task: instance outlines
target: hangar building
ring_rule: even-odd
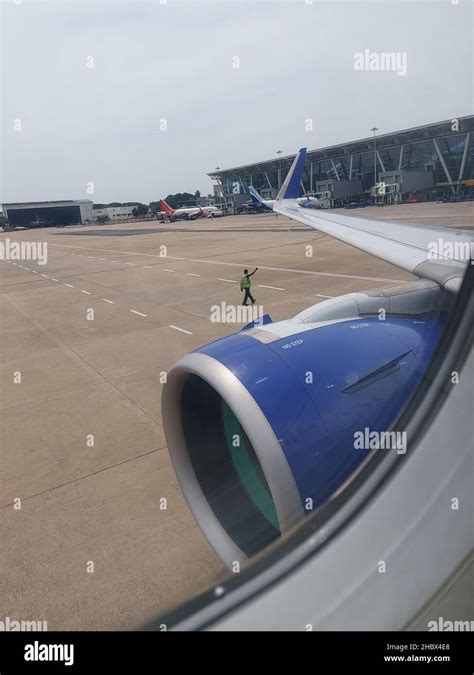
[[[3,203],[3,211],[5,215],[14,226],[20,226],[29,228],[40,227],[48,227],[61,226],[73,224],[82,224],[92,219],[93,203],[91,200],[66,200],[62,201],[35,202],[17,203]]]

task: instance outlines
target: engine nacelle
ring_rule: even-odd
[[[163,393],[163,419],[169,449],[178,480],[194,516],[214,549],[228,566],[251,556],[283,534],[344,487],[372,450],[355,448],[355,432],[386,431],[397,418],[419,383],[429,364],[445,325],[445,319],[437,312],[422,315],[379,318],[375,316],[336,319],[307,324],[290,320],[251,328],[218,340],[181,359],[171,368]]]

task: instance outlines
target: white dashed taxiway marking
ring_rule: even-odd
[[[72,288],[74,288],[74,286],[70,284],[66,283],[65,282],[65,286]]]
[[[169,325],[169,327],[178,331],[182,332],[186,334],[190,335],[194,334],[192,332],[181,328],[174,325]]]
[[[259,287],[274,290],[284,291],[287,289],[276,287],[264,285],[258,285]]]
[[[167,269],[168,268],[163,268],[162,271],[169,272],[175,272],[175,270]]]
[[[266,270],[315,276],[325,276],[329,277],[378,281],[390,283],[394,283],[398,282],[405,283],[407,281],[395,278],[370,277],[366,276],[326,272],[319,272],[311,270],[304,270],[289,268],[266,266],[259,266],[259,270]],[[159,255],[134,251],[126,251],[111,249],[103,249],[88,247],[72,246],[68,244],[56,244],[55,242],[54,246],[84,250],[112,253],[116,252],[122,255],[131,255],[158,258],[163,258]],[[199,263],[200,264],[205,264],[222,265],[245,268],[245,263],[241,262],[235,262],[188,258],[173,256],[165,256],[171,260],[179,260]],[[88,257],[93,258],[93,256]]]
[[[104,301],[110,304],[115,304],[114,301],[108,300],[110,299],[102,298],[102,301]]]
[[[143,317],[147,317],[147,315],[135,310],[131,309],[130,308],[130,312],[131,312],[138,315]]]
[[[187,273],[188,276],[200,277],[202,275],[198,274],[192,273]]]
[[[85,290],[82,290],[81,288],[81,293],[82,293],[86,294],[91,295],[91,293]]]
[[[331,299],[335,296],[324,295],[320,294],[316,294],[316,297],[327,298],[327,299]]]
[[[234,280],[230,280],[222,278],[218,278],[218,280],[225,282],[232,283],[238,283]]]

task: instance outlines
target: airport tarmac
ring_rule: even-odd
[[[211,308],[223,302],[236,306],[240,301],[239,280],[244,266],[260,269],[251,281],[257,304],[275,320],[289,317],[311,305],[337,295],[411,280],[411,275],[309,228],[270,213],[164,225],[154,222],[96,225],[72,228],[33,230],[0,234],[0,241],[40,241],[48,243],[48,260],[44,266],[32,261],[0,261],[0,443],[1,447],[0,532],[2,551],[0,570],[0,619],[48,621],[48,630],[129,628],[204,589],[223,573],[223,567],[195,523],[177,485],[166,447],[160,408],[162,375],[178,358],[204,344],[238,330],[242,325],[212,323]],[[348,215],[467,228],[473,219],[471,204],[425,204],[350,210]]]

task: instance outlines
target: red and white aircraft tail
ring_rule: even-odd
[[[159,203],[162,210],[163,211],[171,214],[175,212],[175,210],[170,207],[165,200],[161,199],[160,199]]]

